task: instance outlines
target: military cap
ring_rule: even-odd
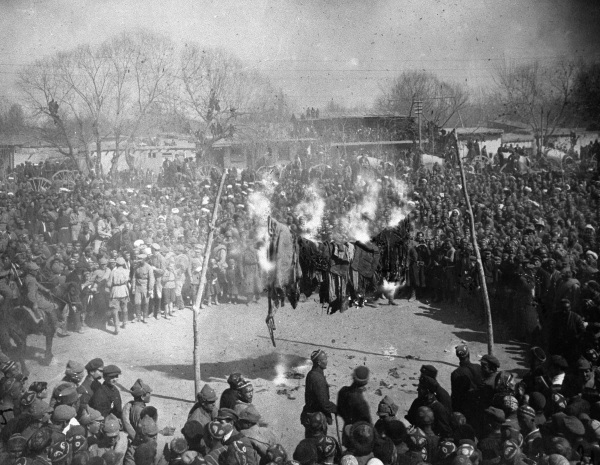
[[[69,456],[70,448],[68,442],[64,441],[60,441],[51,445],[48,455],[49,458],[52,463],[56,463],[61,461],[65,459]]]
[[[565,416],[563,420],[564,427],[566,432],[572,435],[579,436],[583,436],[585,433],[585,428],[582,422],[577,418],[573,416]]]
[[[141,260],[145,260],[147,257],[147,255],[145,254],[138,254],[137,256],[136,254],[136,259]]]
[[[499,423],[503,423],[505,420],[505,415],[503,411],[497,408],[493,407],[489,407],[483,411],[492,419],[496,422]]]
[[[95,358],[91,360],[86,364],[85,369],[89,372],[95,371],[104,366],[104,361],[100,358]]]
[[[108,264],[108,259],[105,257],[103,257],[99,259],[98,262],[99,265],[104,265]]]
[[[95,421],[103,421],[104,418],[99,411],[93,408],[88,405],[83,412],[79,420],[80,424],[86,426],[90,424]]]
[[[481,361],[486,363],[497,368],[501,367],[500,366],[500,363],[498,359],[494,356],[492,355],[486,354],[481,357]]]
[[[434,366],[430,365],[422,365],[420,369],[420,373],[422,374],[430,377],[436,379],[438,372],[438,371]]]
[[[67,387],[58,394],[57,400],[59,404],[73,404],[79,399],[80,395],[75,387]]]
[[[590,362],[586,359],[582,357],[581,357],[576,361],[576,366],[577,370],[591,370],[592,366]]]
[[[419,387],[427,390],[430,392],[435,392],[440,384],[434,378],[427,376],[424,375],[420,377],[419,382]]]
[[[118,366],[114,365],[109,365],[104,368],[104,372],[103,372],[105,377],[116,377],[120,375],[122,373],[120,368]]]
[[[214,390],[209,384],[205,384],[201,390],[197,395],[197,398],[199,402],[213,402],[217,400],[217,396]]]
[[[259,423],[261,416],[255,406],[250,404],[245,408],[241,409],[238,415],[239,420],[243,420],[254,423]]]
[[[147,394],[150,394],[152,391],[151,387],[145,383],[144,383],[142,379],[137,379],[136,381],[130,390],[132,395],[135,397],[141,397]]]
[[[116,264],[120,266],[125,266],[126,264],[125,259],[122,257],[118,257],[116,260]]]
[[[140,423],[140,430],[143,435],[147,437],[155,437],[158,433],[158,429],[156,423],[153,418],[149,416],[145,416]]]
[[[234,410],[226,408],[222,408],[218,410],[217,415],[217,420],[223,420],[228,419],[233,421],[237,421],[238,417]]]
[[[398,407],[390,397],[386,395],[378,404],[377,415],[382,415],[395,416],[398,410]]]
[[[550,359],[551,364],[558,367],[563,369],[564,370],[568,369],[568,364],[564,357],[563,357],[559,355],[552,355]]]
[[[116,437],[119,433],[120,427],[118,419],[112,414],[109,414],[104,421],[104,434],[109,437]]]
[[[68,422],[72,419],[76,417],[77,414],[76,409],[68,405],[60,405],[56,406],[52,415],[52,422]]]

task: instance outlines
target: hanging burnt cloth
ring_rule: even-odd
[[[294,310],[297,306],[299,295],[299,282],[302,276],[302,271],[299,264],[299,246],[289,228],[271,217],[268,217],[269,246],[267,252],[267,258],[272,267],[267,276],[267,288],[269,296],[276,308],[284,305],[285,297],[287,297]]]
[[[397,281],[402,272],[403,254],[403,241],[399,234],[393,229],[383,229],[378,235],[373,238],[373,242],[377,245],[380,251],[380,257],[381,277],[389,281]]]
[[[288,227],[269,217],[267,221],[267,225],[269,236],[269,242],[267,252],[267,258],[272,268],[268,271],[266,282],[268,297],[268,311],[266,322],[272,343],[276,346],[274,332],[276,328],[274,319],[275,311],[279,306],[283,306],[286,296],[295,310],[299,297],[299,281],[302,275],[299,263],[299,247],[297,242]]]
[[[369,292],[374,292],[377,290],[380,272],[380,252],[379,248],[376,244],[371,242],[365,243],[358,241],[354,243],[354,256],[350,266],[350,277],[353,301]]]
[[[301,293],[308,297],[318,288],[322,280],[322,272],[329,270],[329,263],[322,255],[319,249],[319,244],[298,236],[299,254],[299,261],[302,272],[302,277],[299,284]]]
[[[323,272],[323,280],[320,290],[320,300],[322,304],[328,304],[328,313],[331,314],[338,311],[343,312],[348,309],[348,289],[350,258],[350,252],[345,244],[334,242],[324,242],[321,247],[321,251],[324,258],[328,260],[329,268],[326,272]]]

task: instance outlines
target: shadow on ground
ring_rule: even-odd
[[[236,360],[224,362],[206,363],[201,363],[201,377],[203,381],[208,382],[215,378],[219,378],[225,381],[231,373],[240,372],[245,377],[252,379],[260,378],[269,381],[273,381],[282,372],[291,371],[296,368],[306,364],[306,358],[295,355],[285,354],[271,353],[260,357]],[[194,369],[193,365],[161,364],[159,365],[146,365],[141,367],[149,371],[155,371],[162,372],[173,378],[188,380],[194,380]],[[276,369],[280,366],[280,373]]]
[[[464,309],[458,306],[452,307],[436,307],[422,305],[418,307],[423,311],[414,315],[417,315],[433,319],[445,324],[454,326],[460,329],[453,331],[457,338],[466,342],[475,342],[487,344],[487,337],[486,324],[482,323],[480,317],[469,313]],[[495,343],[504,344],[506,353],[511,355],[512,359],[518,364],[522,366],[526,366],[526,360],[525,355],[530,345],[515,339],[511,336],[510,331],[503,322],[494,320],[493,322]],[[511,371],[521,371],[517,369]]]

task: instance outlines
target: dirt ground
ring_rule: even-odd
[[[450,372],[458,365],[453,348],[462,341],[469,344],[474,362],[487,351],[484,327],[464,310],[432,307],[423,303],[398,300],[396,307],[382,304],[330,315],[311,297],[294,310],[288,305],[277,312],[276,349],[272,346],[264,320],[266,313],[266,298],[258,303],[214,306],[201,311],[202,344],[203,350],[201,370],[203,381],[208,383],[220,394],[227,386],[225,380],[230,373],[238,371],[253,382],[255,391],[254,404],[290,454],[304,434],[298,418],[304,403],[304,378],[288,377],[295,372],[305,375],[310,368],[309,354],[319,346],[329,354],[329,364],[326,373],[334,403],[341,386],[349,384],[352,370],[362,363],[370,369],[371,376],[366,395],[374,416],[379,400],[386,394],[392,397],[400,407],[399,416],[404,415],[415,396],[419,369],[422,364],[432,364],[439,370],[438,381],[449,391]],[[29,337],[30,381],[45,380],[52,385],[59,381],[69,358],[85,362],[95,357],[102,357],[106,364],[116,364],[123,370],[119,385],[128,390],[139,377],[153,388],[152,404],[159,410],[159,427],[175,426],[177,436],[194,401],[193,344],[193,314],[189,308],[169,320],[151,320],[149,324],[131,324],[117,336],[98,329],[89,329],[86,333],[55,340],[53,361],[50,366],[40,365],[44,346],[42,337]],[[497,327],[495,352],[503,368],[522,372],[524,345],[497,336],[505,331]],[[132,399],[127,392],[122,392],[123,403]],[[389,373],[397,368],[397,377]]]

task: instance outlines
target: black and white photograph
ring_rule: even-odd
[[[600,1],[589,0],[0,0],[0,465],[600,465]]]

